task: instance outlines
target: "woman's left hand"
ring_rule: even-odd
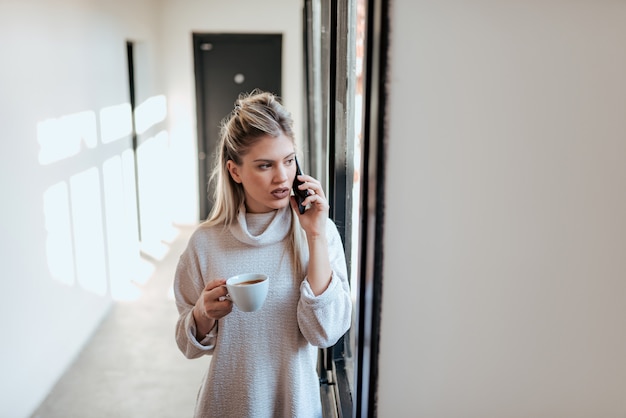
[[[308,175],[299,175],[298,179],[303,182],[299,187],[300,190],[308,190],[309,194],[302,204],[308,208],[303,214],[299,214],[298,205],[294,196],[291,197],[291,203],[292,207],[298,214],[301,226],[309,237],[314,237],[321,236],[325,234],[326,223],[329,215],[329,205],[320,182],[316,179]]]

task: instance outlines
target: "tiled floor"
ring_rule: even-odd
[[[210,357],[193,360],[186,359],[177,348],[174,339],[174,328],[177,317],[176,307],[171,295],[171,285],[179,255],[184,248],[193,227],[179,227],[181,233],[170,245],[170,251],[162,261],[157,262],[155,272],[147,283],[143,285],[141,298],[133,302],[117,302],[81,354],[32,416],[36,418],[183,418],[192,416],[195,399],[202,377],[209,365]]]

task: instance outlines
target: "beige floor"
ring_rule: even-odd
[[[210,361],[210,357],[193,360],[186,359],[177,348],[174,339],[174,328],[178,313],[170,294],[171,285],[178,257],[183,250],[192,228],[185,226],[170,247],[168,255],[156,265],[155,273],[142,287],[142,296],[135,302],[116,302],[110,312],[76,361],[58,382],[42,405],[33,413],[32,418],[178,418],[191,417],[198,387]]]

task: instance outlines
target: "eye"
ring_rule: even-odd
[[[269,163],[263,163],[258,166],[260,169],[265,170],[271,168],[271,164]]]
[[[290,158],[285,161],[286,165],[292,165],[294,163],[295,159],[296,158],[292,157]]]

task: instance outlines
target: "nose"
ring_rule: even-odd
[[[276,183],[280,183],[285,182],[288,178],[288,168],[281,164],[277,165],[277,169],[275,173],[274,180]]]

